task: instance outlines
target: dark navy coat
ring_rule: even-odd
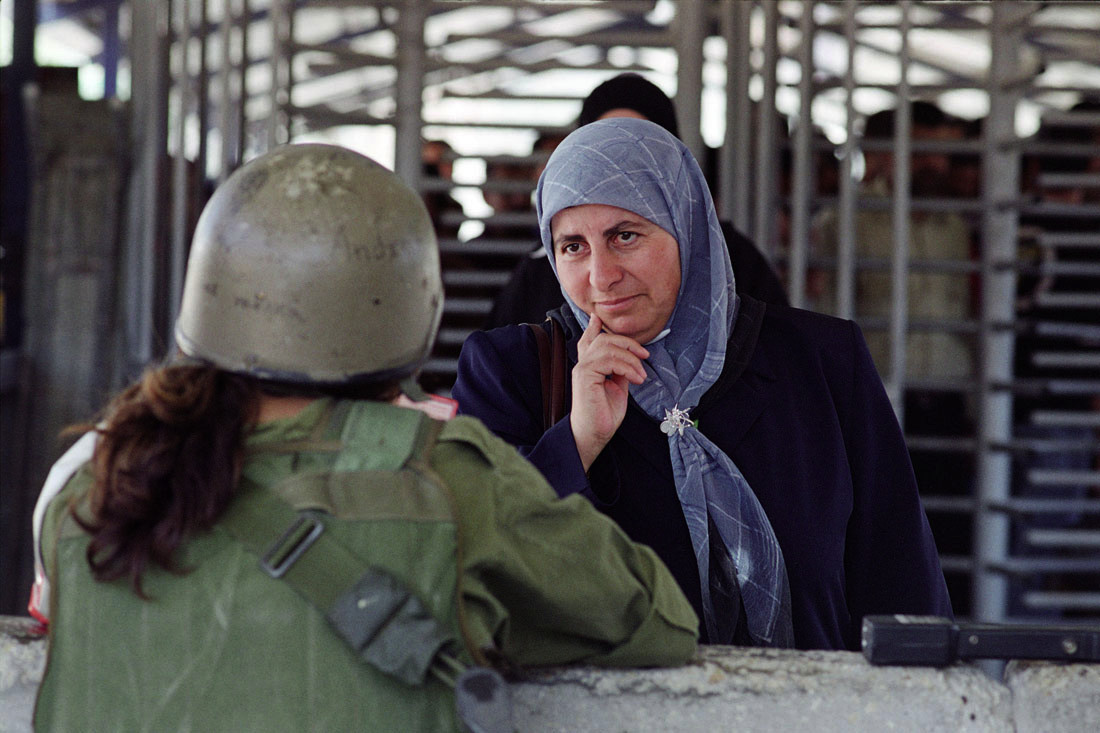
[[[761,502],[778,538],[789,575],[796,646],[802,649],[859,649],[861,620],[867,614],[894,613],[952,615],[937,553],[921,503],[903,436],[858,327],[852,322],[797,309],[763,303],[743,294],[723,373],[692,412],[701,430],[736,463]],[[537,344],[528,325],[472,333],[462,349],[453,394],[462,413],[474,415],[536,465],[562,497],[579,492],[619,523],[634,540],[650,545],[666,563],[702,619],[698,571],[689,534],[675,490],[667,439],[657,423],[631,401],[622,425],[585,476],[573,439],[568,415],[544,434]],[[567,330],[569,359],[575,365],[578,333]]]

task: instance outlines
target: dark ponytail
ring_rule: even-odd
[[[94,485],[89,495],[88,512],[72,509],[77,522],[92,536],[86,555],[95,579],[106,581],[126,577],[137,594],[144,598],[140,577],[151,563],[178,574],[186,571],[177,564],[176,550],[186,538],[210,528],[224,512],[235,492],[243,459],[245,434],[255,425],[259,407],[259,388],[255,380],[206,366],[176,365],[151,369],[108,405],[93,458]]]

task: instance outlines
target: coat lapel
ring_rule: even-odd
[[[758,339],[766,308],[765,303],[741,294],[737,320],[727,351],[725,367],[721,376],[702,398],[695,415],[704,434],[728,453],[734,449],[748,433],[767,405],[767,383],[776,380],[766,355],[758,346]]]
[[[758,351],[741,376],[719,398],[701,404],[697,414],[702,431],[728,454],[736,448],[749,432],[767,407],[769,391],[766,384],[775,380],[775,376],[769,368],[764,354]]]

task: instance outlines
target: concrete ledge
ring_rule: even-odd
[[[1020,733],[1035,731],[1100,731],[1100,664],[1058,664],[1035,662],[1013,661],[1006,668],[1005,681],[1011,693],[1013,706],[1013,718]]]
[[[545,731],[690,731],[713,730],[764,731],[810,730],[815,731],[1014,731],[1009,690],[974,667],[958,666],[943,670],[925,668],[871,667],[860,654],[845,652],[801,652],[705,646],[694,663],[679,669],[632,670],[568,669],[542,672],[537,680],[516,685],[513,690],[517,729]]]
[[[45,638],[34,631],[40,626],[30,618],[0,616],[0,733],[12,733],[30,731],[36,691],[44,671],[46,646]]]
[[[742,732],[810,730],[823,733],[861,731],[1065,733],[1100,730],[1100,666],[1013,662],[1007,667],[1004,684],[990,678],[977,668],[963,664],[944,669],[869,666],[860,654],[844,652],[801,652],[704,646],[693,663],[676,669],[612,670],[587,667],[540,670],[511,687],[517,731],[571,732],[736,730]],[[32,620],[0,616],[0,733],[29,732],[35,691],[44,669],[46,641],[32,634]]]

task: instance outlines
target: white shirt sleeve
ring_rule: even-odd
[[[91,460],[97,440],[98,434],[93,431],[85,434],[72,445],[53,465],[47,477],[34,509],[32,521],[34,564],[35,579],[28,609],[33,616],[43,623],[48,623],[49,601],[49,585],[45,570],[40,542],[42,527],[47,506],[68,482],[81,466]]]

